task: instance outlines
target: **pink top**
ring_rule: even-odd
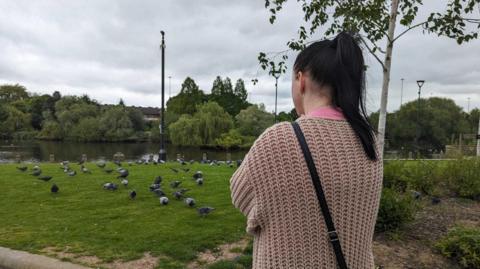
[[[314,109],[304,116],[311,117],[319,117],[328,119],[339,120],[344,120],[345,118],[340,107],[325,106]]]

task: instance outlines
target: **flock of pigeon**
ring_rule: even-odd
[[[183,200],[188,207],[196,208],[196,203],[195,199],[186,195],[189,190],[190,189],[180,188],[182,182],[178,180],[170,182],[170,187],[173,191],[171,196],[177,200]],[[127,187],[129,183],[128,178],[129,174],[129,170],[123,167],[121,161],[113,161],[117,166],[116,172],[118,173],[117,179],[119,180],[119,184],[113,182],[108,182],[103,185],[103,189],[111,191],[117,190],[120,184]],[[149,187],[149,189],[159,200],[160,204],[164,206],[169,204],[169,200],[162,186],[163,177],[157,176]],[[41,168],[36,164],[31,170],[31,175],[36,177],[40,180],[47,182],[51,180],[52,176],[42,174]],[[68,176],[73,177],[77,175],[77,172],[70,167],[70,161],[62,161],[59,166]],[[202,186],[204,182],[203,172],[197,171],[193,174],[192,178],[198,186]],[[95,164],[107,174],[111,174],[115,170],[107,167],[107,161],[101,160]],[[222,162],[214,160],[202,160],[200,163],[212,165],[219,165],[222,163],[226,163],[230,168],[234,166],[232,161]],[[212,212],[215,208],[207,206],[197,208],[199,215],[203,217]],[[156,165],[166,163],[163,161],[150,160],[140,159],[135,162],[137,165],[146,164],[152,164]],[[77,163],[80,167],[80,171],[85,174],[90,174],[92,173],[84,164],[83,160]],[[190,168],[179,168],[179,169],[171,167],[172,172],[179,173],[181,169],[185,173],[190,172]],[[56,184],[52,184],[51,189],[51,193],[55,194],[59,192],[60,188]],[[129,198],[134,201],[137,195],[135,190],[131,190],[129,193]],[[29,168],[26,166],[17,166],[17,169],[22,172],[26,172]],[[182,159],[176,159],[182,165],[187,165],[186,161]],[[242,160],[236,160],[237,167],[240,166]],[[135,163],[130,161],[126,164],[131,167]],[[190,160],[190,164],[194,164],[194,160]]]

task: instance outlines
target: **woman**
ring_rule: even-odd
[[[292,93],[294,105],[299,117],[296,121],[303,133],[312,156],[338,237],[344,259],[348,268],[374,269],[372,241],[381,192],[383,173],[383,162],[379,154],[374,132],[366,117],[364,100],[365,92],[365,68],[361,49],[349,33],[340,33],[336,38],[313,43],[300,52],[295,61],[292,82]],[[270,127],[259,136],[230,180],[230,185],[233,204],[247,217],[247,232],[254,236],[253,269],[274,268],[321,268],[330,269],[337,268],[338,261],[327,232],[327,228],[311,175],[291,122],[281,122]]]

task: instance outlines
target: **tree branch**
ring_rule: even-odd
[[[426,23],[428,21],[424,21],[424,22],[419,23],[408,28],[394,38],[391,43],[394,43],[396,40],[409,31],[422,25]]]
[[[375,58],[380,64],[382,67],[384,71],[386,69],[384,64],[381,60],[370,47],[361,35],[360,38],[360,39],[367,49]]]

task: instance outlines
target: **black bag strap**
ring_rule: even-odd
[[[314,162],[307,144],[303,133],[298,123],[294,121],[291,123],[300,145],[306,161],[316,192],[317,196],[325,221],[327,229],[327,233],[334,250],[338,266],[341,269],[348,269],[341,247],[337,232],[335,229],[334,225],[325,197],[319,176],[316,169]]]

